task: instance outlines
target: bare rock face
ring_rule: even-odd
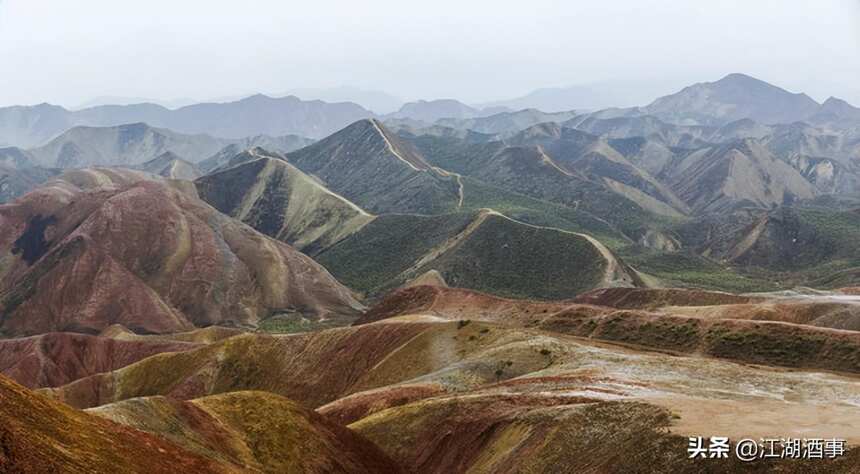
[[[96,169],[71,172],[11,204],[0,207],[0,228],[5,229],[0,239],[0,328],[6,335],[29,335],[55,331],[96,333],[113,324],[121,324],[137,333],[165,333],[212,325],[252,326],[271,314],[294,312],[321,318],[354,313],[361,308],[348,291],[322,267],[290,247],[269,238],[211,208],[190,191],[184,192],[165,183],[141,179],[141,174],[125,171]]]

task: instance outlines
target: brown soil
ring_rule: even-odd
[[[516,324],[520,324],[532,318],[539,318],[566,308],[569,304],[562,302],[547,302],[501,298],[470,290],[432,286],[415,286],[394,291],[385,296],[381,301],[363,314],[355,324],[359,325],[407,314],[425,314],[436,315],[450,320],[467,319]]]
[[[728,293],[699,290],[679,289],[612,288],[611,288],[592,290],[574,299],[575,303],[605,306],[621,309],[654,309],[666,306],[706,306],[732,304],[744,304],[762,300],[758,298],[736,295]]]

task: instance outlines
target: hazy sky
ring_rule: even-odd
[[[820,101],[833,94],[860,105],[860,0],[593,0],[439,0],[416,2],[401,0],[145,0],[0,0],[0,104],[55,103],[72,106],[99,96],[207,99],[255,92],[276,93],[298,88],[347,85],[386,91],[405,99],[450,97],[472,102],[515,97],[534,89],[611,80],[661,82],[671,91],[683,84],[716,79],[730,72],[744,72],[794,91],[804,91]]]

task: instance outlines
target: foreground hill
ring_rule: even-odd
[[[357,231],[374,219],[371,215],[351,202],[329,190],[319,182],[277,156],[256,148],[235,156],[227,165],[226,169],[214,172],[196,181],[195,185],[201,198],[222,212],[238,219],[265,234],[289,244],[310,255],[328,247]]]
[[[162,397],[138,398],[101,407],[88,412],[162,437],[187,450],[247,472],[291,472],[314,473],[338,472],[349,473],[399,473],[401,468],[372,443],[349,429],[339,425],[283,397],[263,392],[233,392],[186,402]]]
[[[156,398],[136,399],[140,396],[167,395],[201,405],[199,397],[252,389],[285,395],[372,440],[398,463],[427,472],[467,472],[471,469],[550,472],[561,466],[575,466],[587,472],[636,472],[646,466],[674,472],[701,472],[702,463],[686,459],[687,437],[718,431],[734,438],[766,436],[769,431],[783,429],[787,436],[801,436],[811,422],[826,436],[846,437],[852,445],[860,441],[856,408],[843,401],[859,395],[855,378],[831,374],[787,371],[730,363],[712,358],[636,350],[563,334],[583,313],[613,315],[617,319],[650,313],[577,305],[558,311],[543,303],[527,304],[475,294],[463,300],[462,290],[450,290],[459,294],[446,303],[438,304],[374,323],[307,334],[275,337],[256,334],[238,336],[193,351],[158,355],[111,373],[93,376],[48,393],[76,406],[108,405],[93,411],[154,432],[170,433],[158,421],[144,428],[150,413],[176,413],[183,404]],[[858,455],[854,452],[836,462],[762,461],[750,469],[780,469],[784,472],[851,472]],[[708,465],[711,472],[744,472],[739,465],[723,463]],[[189,423],[172,414],[174,435],[189,432]],[[240,393],[232,395],[231,406],[243,406]],[[521,324],[533,325],[536,319],[542,328],[523,329]],[[786,387],[792,387],[791,400],[783,399]],[[529,309],[531,316],[509,318]],[[265,411],[270,416],[291,409]],[[616,334],[639,334],[629,328]],[[209,449],[197,440],[194,449]],[[481,313],[480,319],[462,319]],[[626,455],[617,455],[619,445]]]
[[[0,327],[6,334],[25,335],[57,331],[96,333],[117,322],[138,333],[164,333],[211,325],[253,326],[273,314],[300,314],[316,318],[348,316],[360,307],[346,288],[339,284],[327,271],[299,252],[215,211],[191,193],[187,193],[160,182],[145,180],[133,172],[107,169],[74,171],[12,204],[0,207],[0,227],[9,230],[0,236],[0,254],[5,262],[0,273]]]
[[[581,292],[600,286],[629,286],[641,284],[635,272],[621,262],[603,245],[589,236],[553,228],[536,226],[516,221],[488,208],[477,212],[435,216],[387,215],[378,217],[358,231],[316,257],[324,265],[338,278],[349,286],[365,293],[373,294],[434,274],[442,284],[485,291],[507,296],[558,299],[570,298]]]
[[[140,472],[169,473],[180,469],[192,472],[229,472],[212,461],[187,451],[159,437],[117,424],[96,416],[84,413],[31,392],[1,375],[0,376],[0,472],[67,472],[74,473]]]
[[[400,468],[374,445],[359,435],[281,397],[269,394],[246,392],[206,398],[189,402],[178,402],[160,398],[134,400],[88,413],[73,409],[34,393],[0,375],[0,472],[55,472],[88,473],[136,472],[169,473],[178,469],[196,473],[265,472],[299,472],[390,473],[399,472]]]

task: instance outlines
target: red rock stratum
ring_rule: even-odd
[[[167,333],[214,325],[252,327],[271,314],[298,313],[320,318],[355,314],[360,307],[347,288],[338,283],[324,268],[297,251],[217,212],[197,198],[193,191],[165,182],[143,179],[139,173],[98,169],[71,172],[9,205],[0,206],[0,297],[0,329],[8,336],[30,335],[56,331],[95,333],[118,323],[137,333]]]

